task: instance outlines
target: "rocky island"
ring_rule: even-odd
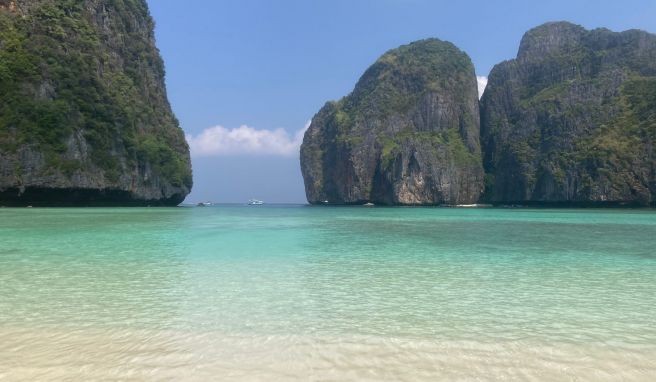
[[[385,53],[365,72],[350,95],[335,102],[328,102],[313,119],[301,147],[301,164],[308,201],[313,204],[357,204],[370,203],[392,205],[421,205],[475,203],[483,190],[483,172],[479,139],[479,110],[476,79],[473,65],[469,57],[451,43],[435,39],[428,39],[403,46]]]
[[[588,30],[568,22],[553,22],[531,29],[522,39],[517,58],[495,65],[479,107],[474,70],[468,56],[449,43],[433,39],[416,42],[388,52],[366,71],[350,95],[336,102],[328,102],[314,118],[301,147],[301,164],[308,201],[314,204],[355,204],[416,205],[485,203],[557,206],[648,206],[656,203],[656,36],[639,30],[631,30],[619,33],[603,29]],[[481,155],[485,172],[481,168]]]
[[[485,199],[494,203],[542,204],[549,205],[626,205],[647,206],[656,202],[656,161],[654,149],[656,142],[656,36],[639,30],[631,30],[619,33],[603,29],[588,30],[567,22],[546,23],[527,32],[521,42],[517,58],[496,65],[490,74],[488,85],[481,102],[481,132],[487,181]]]
[[[98,0],[64,1],[32,0],[0,0],[0,206],[93,206],[176,205],[182,202],[193,186],[189,150],[183,134],[168,102],[164,82],[164,65],[155,44],[153,23],[145,0]]]

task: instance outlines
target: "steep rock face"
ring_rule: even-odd
[[[389,51],[364,73],[351,94],[337,102],[328,102],[313,119],[301,146],[301,165],[308,201],[312,203],[349,204],[369,202],[391,205],[425,205],[475,203],[483,190],[483,175],[479,139],[479,115],[476,77],[470,58],[452,44],[435,39],[420,41]]]
[[[559,22],[545,24],[526,33],[522,40],[517,58],[495,66],[490,75],[488,85],[481,101],[481,138],[484,154],[484,163],[487,174],[485,200],[498,203],[538,203],[572,205],[653,205],[656,198],[656,162],[654,158],[656,125],[656,36],[637,30],[616,33],[605,29],[587,30],[571,23]]]
[[[164,82],[164,67],[154,42],[153,25],[145,0],[0,0],[0,205],[178,205],[190,191],[192,182],[188,145],[168,102]]]

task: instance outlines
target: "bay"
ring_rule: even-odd
[[[398,208],[221,205],[207,208],[79,209],[0,209],[0,379],[15,380],[111,379],[204,380],[450,380],[456,379],[513,380],[649,380],[656,372],[656,216],[653,210],[591,210]]]

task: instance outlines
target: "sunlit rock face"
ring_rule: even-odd
[[[387,52],[364,73],[351,94],[335,102],[328,102],[313,119],[301,146],[301,164],[308,202],[315,204],[356,204],[369,202],[391,205],[427,205],[476,203],[483,189],[483,172],[479,139],[479,114],[477,81],[471,59],[451,43],[429,38]]]

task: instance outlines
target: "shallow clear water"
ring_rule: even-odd
[[[300,206],[221,206],[204,208],[145,209],[0,209],[0,380],[110,379],[205,380],[415,380],[492,379],[521,380],[651,380],[656,372],[656,212],[647,210],[533,210],[408,208],[323,208]]]

